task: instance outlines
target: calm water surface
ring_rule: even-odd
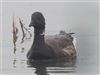
[[[51,61],[52,60],[48,61],[44,60],[45,61],[38,61],[32,62],[32,63],[27,60],[26,58],[26,54],[30,47],[32,43],[32,39],[28,39],[24,41],[25,42],[21,44],[20,42],[16,42],[16,45],[15,50],[12,43],[12,41],[7,41],[9,42],[4,41],[2,45],[3,48],[2,53],[2,69],[1,69],[3,74],[14,75],[67,75],[80,74],[78,75],[85,74],[91,74],[95,75],[93,74],[98,74],[98,64],[99,66],[98,60],[99,62],[98,57],[98,49],[99,51],[98,46],[99,48],[98,43],[98,38],[100,37],[96,36],[78,36],[77,39],[76,49],[77,53],[77,58],[76,63],[69,62],[57,60]]]

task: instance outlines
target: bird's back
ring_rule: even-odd
[[[53,49],[56,54],[57,55],[59,56],[57,57],[65,56],[67,56],[72,57],[70,56],[74,57],[72,56],[76,55],[76,53],[75,48],[73,44],[73,40],[72,37],[68,37],[70,36],[65,34],[61,35],[63,34],[57,34],[59,35],[55,35],[51,36],[52,35],[45,36],[45,43]]]

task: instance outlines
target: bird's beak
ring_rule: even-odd
[[[30,24],[29,27],[30,27],[34,25]]]
[[[30,22],[29,27],[34,26],[35,25],[33,21],[31,21],[31,24]]]

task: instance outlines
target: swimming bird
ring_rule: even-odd
[[[38,60],[47,59],[53,59],[66,57],[69,61],[69,59],[74,59],[76,56],[76,52],[73,42],[73,37],[71,35],[75,33],[67,33],[64,31],[60,31],[60,33],[55,35],[45,35],[45,26],[46,22],[45,24],[45,19],[42,13],[40,12],[34,12],[31,17],[31,22],[29,26],[30,27],[34,27],[34,39],[31,47],[27,54],[27,58],[30,59]]]

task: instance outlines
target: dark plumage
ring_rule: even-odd
[[[48,35],[49,36],[45,36],[44,31],[45,33],[45,19],[43,15],[41,14],[43,13],[38,12],[34,12],[36,13],[33,13],[31,18],[31,22],[29,26],[30,28],[31,26],[34,27],[34,41],[27,55],[28,60],[29,59],[33,59],[37,60],[40,59],[38,60],[43,59],[53,59],[63,57],[67,57],[68,61],[70,59],[72,59],[76,57],[76,53],[73,43],[73,37],[71,35],[75,33],[67,33],[63,31],[60,31],[60,34],[52,36]]]

